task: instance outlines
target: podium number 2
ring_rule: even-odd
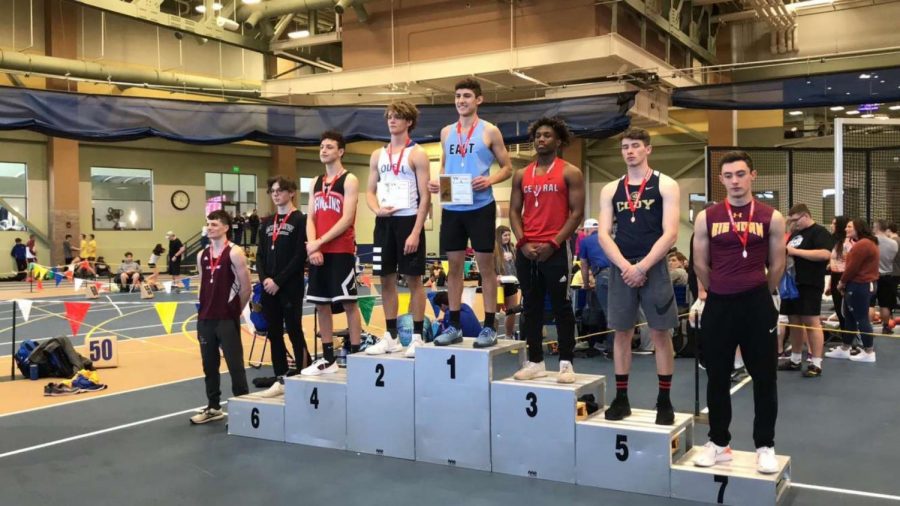
[[[90,341],[90,359],[93,363],[101,360],[108,361],[112,359],[112,340],[107,339],[96,341]]]
[[[530,392],[525,396],[526,400],[530,402],[529,406],[525,409],[526,414],[530,417],[534,417],[538,414],[537,397],[534,392]]]
[[[377,387],[384,387],[385,384],[383,380],[385,371],[383,364],[376,364],[375,371],[378,375],[376,378],[375,385]]]
[[[724,495],[726,487],[728,483],[728,477],[723,475],[714,475],[714,482],[720,483],[717,499],[717,504],[724,504]]]
[[[450,367],[450,379],[455,379],[456,377],[456,365],[455,354],[454,354],[450,356],[450,357],[446,362]]]
[[[260,423],[259,414],[259,409],[254,407],[251,411],[251,424],[252,428],[256,429],[258,428]]]
[[[615,452],[616,459],[622,462],[627,460],[629,456],[629,450],[627,444],[627,435],[618,434],[617,436],[616,434]]]
[[[312,392],[311,396],[309,400],[311,406],[312,404],[316,410],[317,410],[319,406],[318,391],[317,387],[315,387]]]

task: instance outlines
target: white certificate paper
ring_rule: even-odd
[[[440,176],[440,197],[441,203],[451,204],[468,205],[473,204],[472,175],[468,174],[453,174],[449,175],[444,175]]]
[[[411,207],[409,181],[394,181],[390,182],[377,182],[377,194],[379,206],[383,208],[387,207],[391,207],[395,209],[407,209]]]

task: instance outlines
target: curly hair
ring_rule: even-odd
[[[557,117],[542,117],[529,125],[528,134],[530,141],[534,141],[537,130],[543,126],[547,126],[553,129],[557,138],[559,139],[561,148],[567,146],[571,141],[572,135],[564,121]]]

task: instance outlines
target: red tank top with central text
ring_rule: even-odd
[[[320,237],[333,227],[343,217],[344,207],[344,184],[349,172],[345,172],[334,179],[329,178],[327,173],[317,179],[314,189],[314,200],[312,214],[316,232],[316,237]],[[354,227],[352,223],[340,236],[321,246],[320,251],[324,253],[355,253],[355,234]]]
[[[521,243],[531,242],[546,243],[552,242],[563,227],[569,215],[568,197],[568,190],[564,176],[565,162],[558,157],[543,175],[535,174],[536,162],[532,163],[524,169],[521,185],[524,196],[522,214],[524,237]]]
[[[211,258],[211,246],[201,251],[200,267],[201,266],[198,320],[239,320],[241,311],[238,284],[232,268],[232,263],[230,257],[231,245],[227,244],[218,257]]]
[[[767,283],[766,270],[768,255],[769,229],[774,209],[756,200],[752,220],[749,215],[752,205],[732,206],[731,213],[737,233],[733,229],[725,203],[719,203],[706,210],[706,221],[709,243],[710,281],[709,291],[724,295],[740,293],[756,288]],[[747,257],[743,256],[744,247],[741,240],[746,230],[748,239],[746,247]]]

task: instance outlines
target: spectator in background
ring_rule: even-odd
[[[583,230],[585,235],[580,242],[579,253],[581,274],[586,286],[590,286],[590,280],[593,275],[596,299],[604,316],[604,320],[607,320],[608,302],[609,272],[610,262],[600,245],[598,237],[599,221],[590,217],[584,223]],[[611,333],[606,336],[606,351],[611,352],[615,336]]]
[[[166,236],[169,242],[168,247],[168,272],[172,277],[173,284],[178,283],[181,273],[181,263],[184,257],[185,249],[184,245],[181,240],[177,238],[176,234],[171,230],[166,233]],[[177,285],[174,290],[179,291]]]
[[[843,344],[826,353],[827,358],[846,359],[858,362],[874,363],[876,359],[872,324],[868,316],[869,304],[871,297],[871,283],[879,278],[878,266],[879,250],[876,237],[872,234],[866,222],[860,219],[854,219],[847,224],[846,231],[847,237],[855,242],[852,248],[845,258],[845,269],[837,288],[844,293],[843,310],[849,333],[842,334]],[[857,336],[862,340],[864,350],[853,356],[850,351],[851,344]]]
[[[17,273],[24,273],[27,269],[27,253],[26,255],[27,248],[22,242],[21,238],[15,238],[15,243],[11,251],[11,255],[14,259],[16,266]]]
[[[83,278],[97,278],[97,273],[89,261],[78,256],[75,256],[68,268],[73,273],[74,277]]]
[[[500,225],[496,230],[494,256],[495,269],[498,279],[498,284],[502,289],[504,300],[504,305],[507,310],[518,305],[518,297],[519,287],[515,265],[516,247],[512,240],[512,234],[509,227]],[[505,334],[507,338],[512,338],[515,334],[517,316],[513,314],[506,317],[505,322]]]
[[[110,277],[111,273],[109,266],[105,261],[104,256],[99,256],[94,263],[94,269],[97,277]]]
[[[152,251],[148,263],[148,267],[152,270],[146,281],[155,287],[157,283],[159,275],[159,269],[158,264],[162,254],[166,251],[159,242],[158,242]]]
[[[37,262],[38,260],[36,248],[36,240],[34,234],[30,234],[29,239],[26,244],[26,258],[28,262]]]
[[[808,359],[810,363],[803,375],[805,377],[819,377],[822,373],[822,361],[824,350],[824,337],[821,325],[821,301],[825,286],[824,282],[826,269],[830,260],[833,243],[832,237],[826,229],[814,221],[808,208],[805,204],[800,203],[793,206],[789,211],[788,221],[792,223],[791,234],[786,246],[789,270],[792,261],[794,275],[799,294],[799,298],[782,301],[780,314],[787,316],[792,327],[790,335],[792,348],[789,360],[779,365],[778,369],[784,371],[800,371],[802,366],[803,333],[793,331],[802,325],[805,332],[809,354]]]
[[[257,244],[257,236],[260,225],[260,217],[258,216],[257,209],[253,209],[250,215],[247,220],[247,225],[249,229],[250,235],[250,244],[253,245]]]
[[[210,242],[208,236],[208,228],[205,223],[201,228],[201,238],[200,236],[201,249],[208,247]]]
[[[425,286],[433,289],[446,287],[447,277],[443,269],[442,263],[439,261],[435,261],[430,270],[429,280],[427,281]]]
[[[98,252],[98,248],[96,240],[94,234],[90,234],[89,237],[88,246],[90,250],[90,254],[88,257],[89,260],[99,259]]]
[[[245,245],[244,236],[244,217],[238,212],[236,212],[234,217],[233,230],[233,241],[237,244],[241,246]]]
[[[132,252],[126,252],[125,257],[120,266],[118,272],[120,284],[123,290],[130,285],[132,291],[140,284],[141,272],[140,264],[134,261]]]
[[[481,331],[482,327],[472,308],[467,303],[461,303],[460,312],[460,324],[463,337],[477,337]],[[449,304],[447,291],[439,291],[437,292],[430,292],[427,296],[430,300],[432,304],[439,307],[442,314],[435,318],[440,322],[439,329],[432,334],[437,336],[450,326]]]
[[[79,255],[76,255],[83,259],[87,259],[90,252],[90,248],[88,242],[86,234],[81,234],[79,249]]]
[[[65,239],[63,243],[64,263],[67,265],[71,263],[74,257],[73,251],[80,251],[80,248],[74,247],[71,243],[72,236],[69,234],[65,234]]]
[[[898,280],[893,274],[895,260],[898,255],[898,243],[888,236],[888,226],[886,220],[880,219],[874,221],[873,231],[878,243],[879,251],[879,277],[877,287],[877,302],[880,310],[882,325],[882,333],[892,335],[893,331],[889,326],[889,321],[893,318],[892,313],[897,304],[896,291],[897,293]]]
[[[845,258],[852,246],[852,242],[846,235],[846,227],[849,220],[846,216],[835,216],[832,221],[831,227],[833,247],[831,251],[829,264],[830,278],[829,284],[826,288],[825,294],[832,297],[834,310],[838,319],[840,330],[847,330],[846,324],[842,309],[843,303],[843,293],[836,288],[845,270]]]
[[[674,287],[687,287],[688,283],[688,274],[685,268],[687,260],[683,254],[677,251],[675,251],[667,256],[668,265],[670,278]]]

